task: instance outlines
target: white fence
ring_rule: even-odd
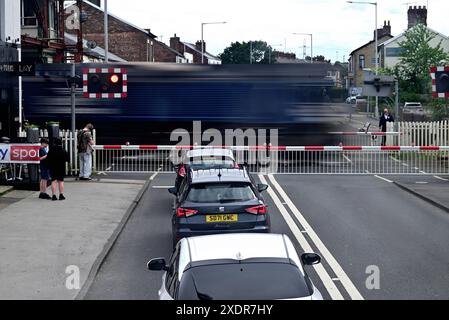
[[[442,146],[449,145],[449,121],[445,121],[433,122],[402,122],[398,123],[398,130],[401,134],[399,138],[399,145],[416,146],[424,145],[427,146]]]

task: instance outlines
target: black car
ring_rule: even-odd
[[[180,239],[186,237],[223,233],[249,233],[253,232],[264,233],[270,232],[270,218],[263,198],[260,193],[266,190],[269,186],[261,184],[256,185],[246,169],[213,169],[209,170],[191,170],[181,184],[178,191],[175,187],[168,190],[176,197],[172,222],[173,242],[174,246]]]

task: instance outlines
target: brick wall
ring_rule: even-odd
[[[147,61],[149,55],[150,61],[154,51],[154,62],[176,62],[176,53],[172,51],[165,45],[152,38],[147,34],[119,20],[109,16],[109,51],[128,61]],[[104,48],[104,13],[89,5],[84,2],[83,9],[88,15],[88,20],[83,25],[83,33],[84,39],[96,41],[100,47]],[[153,48],[146,42],[149,40],[153,42]]]

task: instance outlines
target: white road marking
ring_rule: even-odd
[[[310,225],[285,192],[282,188],[278,183],[272,174],[268,175],[269,179],[280,194],[284,201],[288,203],[290,209],[308,234],[311,239],[330,266],[338,278],[341,279],[341,282],[345,289],[353,300],[363,300],[363,297],[347,275],[344,271],[340,265],[321,240]]]
[[[293,234],[297,240],[304,252],[313,252],[312,248],[309,244],[306,239],[302,234],[298,226],[290,215],[287,210],[282,204],[280,200],[274,191],[270,187],[267,191],[270,196],[286,222]],[[318,264],[313,266],[315,270],[320,278],[329,294],[333,300],[342,300],[344,299],[340,292],[325,269],[322,264]],[[259,178],[262,184],[267,184],[266,178],[262,175],[259,175]]]
[[[418,182],[415,183],[417,184],[428,184],[429,182],[418,181]]]
[[[393,183],[394,182],[390,180],[380,176],[376,175],[373,177],[375,177],[389,183]]]
[[[169,189],[173,187],[174,186],[152,186],[153,189]]]
[[[160,171],[160,170],[156,172],[150,177],[150,181],[153,181],[159,173]]]
[[[434,178],[444,181],[449,181],[449,179],[446,179],[438,176],[434,176]]]

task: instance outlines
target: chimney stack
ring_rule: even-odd
[[[178,37],[175,33],[174,36],[170,38],[170,48],[171,48],[177,51],[182,54],[184,54],[185,50],[184,44],[180,42],[180,37]]]
[[[198,40],[195,45],[197,49],[197,50],[201,51],[202,49],[202,47],[201,40]],[[206,52],[206,44],[203,40],[204,46],[204,52]]]
[[[390,35],[391,35],[391,28],[390,21],[384,21],[384,26],[381,28],[377,30],[378,34],[378,39],[380,39],[385,36]],[[375,39],[375,31],[374,34],[373,38]]]
[[[420,7],[422,6],[416,7],[418,6],[410,6],[408,10],[408,29],[412,28],[418,24],[423,24],[427,27],[427,10],[426,6]]]

